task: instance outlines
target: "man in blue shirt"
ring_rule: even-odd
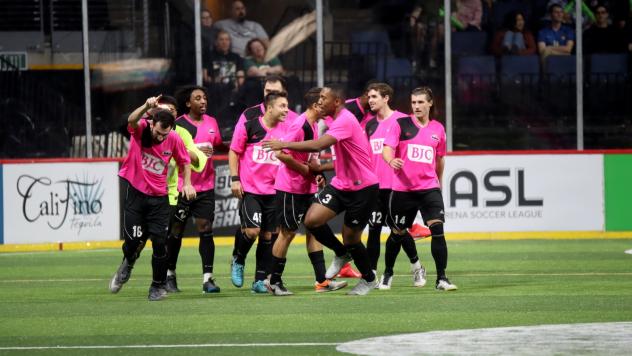
[[[540,30],[538,34],[538,50],[543,60],[550,55],[570,55],[573,49],[575,38],[575,33],[571,28],[563,25],[562,23],[564,15],[562,7],[559,5],[555,4],[550,6],[549,11],[551,17],[551,21],[550,25]]]

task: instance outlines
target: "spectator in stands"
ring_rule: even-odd
[[[204,82],[209,83],[222,84],[228,86],[233,90],[238,89],[243,82],[244,76],[242,58],[231,50],[231,36],[227,31],[220,30],[217,35],[214,48],[210,53],[210,57],[203,60],[204,65],[203,72]]]
[[[213,27],[213,19],[210,11],[206,9],[201,9],[201,23],[202,49],[204,51],[211,51],[213,48],[215,40],[217,36],[218,30],[217,28]]]
[[[256,38],[249,41],[246,46],[246,52],[247,56],[244,60],[244,69],[247,76],[254,77],[262,77],[273,74],[282,74],[284,70],[280,60],[276,56],[268,61],[265,60],[267,50],[267,46],[261,39]]]
[[[549,8],[549,12],[551,19],[551,23],[539,31],[538,36],[538,50],[544,64],[544,59],[550,55],[570,55],[573,49],[575,38],[575,33],[571,28],[562,24],[564,14],[561,5],[554,4]]]
[[[570,25],[574,24],[575,20],[575,0],[550,0],[547,5],[547,9],[550,9],[552,5],[559,5],[562,9],[563,16],[562,23]],[[582,3],[582,27],[586,28],[595,21],[595,16],[593,12],[588,5],[587,6],[583,0]],[[545,21],[551,21],[550,11],[549,14],[545,17]]]
[[[405,19],[403,32],[405,37],[405,49],[406,55],[410,60],[415,72],[427,63],[428,35],[428,20],[425,11],[425,7],[421,4],[416,4],[410,14],[407,14]]]
[[[481,0],[456,0],[456,10],[452,15],[463,25],[463,30],[468,31],[482,31],[481,25],[483,12],[483,8]]]
[[[259,23],[252,21],[246,20],[246,8],[242,1],[238,0],[234,0],[232,3],[231,12],[231,18],[221,20],[216,22],[215,27],[229,33],[232,39],[232,52],[236,53],[243,57],[245,53],[245,49],[248,41],[255,38],[259,38],[267,45],[269,41],[267,33]]]
[[[499,31],[495,34],[491,49],[493,54],[500,56],[504,54],[523,55],[531,55],[536,53],[536,46],[534,37],[530,31],[525,28],[525,16],[520,12],[511,12],[506,16],[504,29]]]
[[[595,8],[596,18],[596,22],[587,29],[584,33],[585,48],[584,51],[589,54],[596,53],[618,53],[625,52],[625,41],[621,30],[610,24],[609,17],[609,12],[605,6],[600,5]]]

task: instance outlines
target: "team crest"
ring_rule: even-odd
[[[163,151],[162,154],[164,156],[168,156],[172,155],[172,151],[170,151],[166,150],[168,151]]]
[[[432,136],[431,134],[431,139],[436,140],[434,141],[439,141],[439,137],[435,134],[433,134]]]

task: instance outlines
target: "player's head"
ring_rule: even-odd
[[[331,84],[324,87],[321,91],[319,100],[319,104],[325,116],[334,116],[338,108],[344,105],[346,97],[345,90],[341,85],[337,84]]]
[[[320,98],[320,94],[323,88],[317,87],[313,87],[306,92],[304,96],[304,103],[307,110],[313,110],[317,112],[319,117],[322,116],[322,111],[320,106],[318,103]]]
[[[428,87],[419,87],[412,90],[411,95],[411,106],[414,116],[418,119],[424,118],[428,118],[432,115],[434,115],[433,96],[432,90]]]
[[[241,22],[245,21],[246,13],[246,8],[243,2],[239,0],[234,0],[232,3],[231,10],[231,14],[232,18],[236,21]]]
[[[264,80],[263,91],[264,97],[268,95],[271,91],[283,92],[287,93],[287,89],[285,80],[281,76],[277,75],[268,75]]]
[[[169,111],[160,109],[155,111],[154,111],[150,117],[149,126],[152,141],[154,144],[158,144],[164,141],[175,124],[175,117]]]
[[[169,111],[175,118],[177,115],[177,102],[175,98],[171,96],[166,95],[162,95],[158,100],[158,108],[161,109]]]
[[[372,111],[376,112],[384,108],[389,106],[389,102],[393,97],[393,89],[388,84],[384,83],[371,83],[367,88],[367,93],[369,106]]]
[[[200,86],[193,85],[189,86],[185,86],[177,91],[176,96],[181,112],[195,115],[200,116],[206,112],[208,100],[207,97],[207,92],[206,88]]]
[[[285,121],[286,118],[289,111],[287,96],[287,93],[283,91],[274,91],[269,93],[265,96],[264,101],[266,109],[266,115],[270,115],[274,120],[281,121]]]

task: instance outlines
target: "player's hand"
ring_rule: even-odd
[[[402,168],[404,163],[404,161],[400,158],[394,158],[389,162],[389,166],[396,170],[398,170]]]
[[[283,143],[282,141],[274,140],[266,140],[262,141],[262,147],[266,150],[270,150],[277,151],[283,149]]]
[[[314,174],[318,174],[322,172],[320,162],[319,160],[310,160],[308,163],[308,167],[311,173],[312,172]]]
[[[242,199],[244,194],[241,182],[237,181],[233,181],[232,183],[231,181],[231,189],[233,196],[239,199]]]
[[[214,152],[214,149],[212,145],[207,145],[209,146],[203,146],[199,147],[200,151],[202,151],[207,157],[211,157]]]
[[[195,198],[196,196],[196,192],[192,185],[184,185],[182,189],[182,193],[184,197],[188,200],[196,199]]]
[[[326,178],[322,175],[321,176],[320,174],[316,176],[316,182],[319,188],[323,188],[327,183],[327,182]]]
[[[146,100],[145,107],[147,110],[152,109],[158,107],[158,102],[159,100],[162,96],[162,94],[159,95],[155,97],[150,97]]]

